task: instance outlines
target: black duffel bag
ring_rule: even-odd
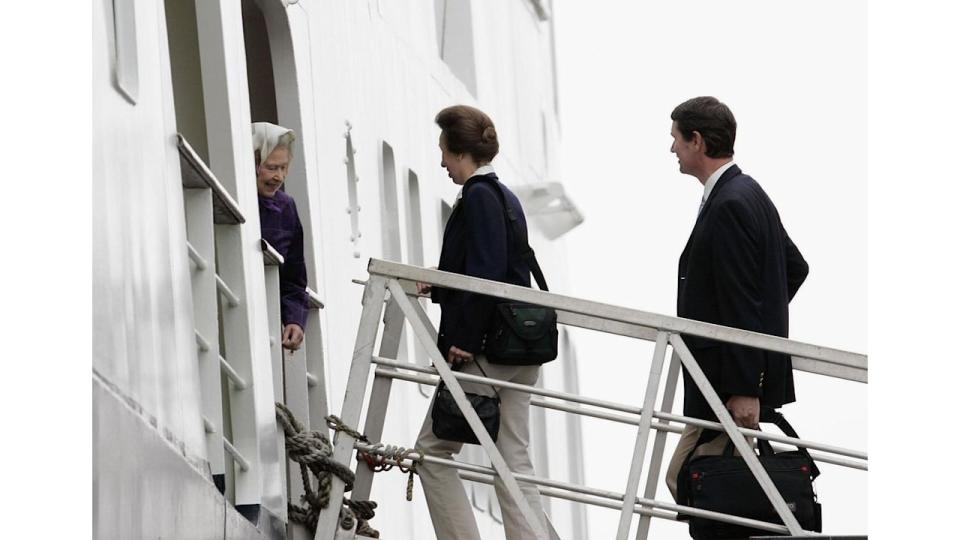
[[[729,440],[721,456],[701,456],[689,458],[681,469],[678,485],[678,498],[681,504],[701,509],[778,524],[784,524],[743,458],[733,455],[734,444]],[[759,460],[802,528],[808,531],[820,532],[822,528],[821,510],[812,484],[820,472],[806,449],[775,453],[768,440],[758,439]],[[753,536],[778,536],[775,532],[693,516],[687,516],[691,537],[698,540],[713,539],[742,538]],[[775,423],[787,436],[799,438],[792,427],[780,413],[769,409],[762,412],[760,421]],[[705,441],[703,436],[697,445]]]
[[[491,363],[506,365],[540,365],[556,359],[558,355],[558,341],[557,312],[551,308],[525,303],[508,301],[497,304],[483,344],[483,351]],[[542,270],[514,211],[506,202],[506,195],[498,181],[492,182],[499,193],[506,220],[516,246],[520,249],[520,255],[527,263],[540,289],[544,291],[548,289]]]
[[[479,444],[478,440],[452,395],[442,380],[438,386],[431,411],[432,421],[432,430],[435,436],[441,439],[472,444]],[[500,424],[500,397],[494,386],[495,397],[464,392],[468,400],[494,442],[497,441]],[[481,365],[477,364],[484,376],[487,376]]]

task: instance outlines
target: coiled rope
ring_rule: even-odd
[[[304,525],[315,535],[320,512],[329,505],[331,482],[334,475],[343,481],[345,485],[344,492],[350,491],[353,487],[355,475],[349,468],[333,459],[333,447],[325,433],[317,431],[305,431],[303,426],[283,404],[276,402],[276,416],[284,432],[288,457],[300,465],[304,494],[301,498],[302,507],[288,502],[288,513],[291,520]],[[379,539],[379,532],[369,526],[368,521],[374,517],[374,510],[378,505],[372,501],[354,501],[344,498],[345,507],[340,508],[340,526],[345,529],[352,529],[356,525],[356,533]],[[368,442],[366,437],[346,425],[334,415],[326,417],[327,425],[336,431],[343,431],[358,439]],[[313,490],[310,472],[316,477],[317,489]]]

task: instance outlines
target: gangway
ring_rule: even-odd
[[[349,466],[355,450],[371,453],[396,464],[396,457],[387,455],[379,445],[393,380],[432,385],[444,381],[491,461],[492,468],[411,453],[404,462],[407,466],[418,459],[458,469],[463,479],[490,484],[499,474],[515,504],[541,538],[556,538],[555,531],[544,531],[521,494],[518,481],[536,484],[542,495],[620,510],[617,540],[627,540],[634,514],[640,515],[636,540],[648,538],[651,517],[676,521],[678,514],[698,516],[793,536],[819,536],[801,528],[745,438],[753,437],[792,447],[808,448],[816,461],[867,471],[867,452],[736,426],[681,337],[694,336],[791,355],[794,369],[838,379],[867,384],[867,359],[865,355],[702,322],[661,315],[483,279],[371,258],[363,294],[363,307],[340,418],[348,425],[358,426],[371,371],[375,372],[363,432],[371,443],[359,441],[347,431],[335,434],[333,459]],[[655,346],[642,408],[452,371],[435,345],[437,332],[416,297],[415,282],[555,308],[559,323],[654,342]],[[467,400],[459,381],[477,382],[534,394],[533,405],[637,426],[637,434],[625,490],[620,493],[511,472]],[[656,500],[667,433],[679,433],[682,429],[673,423],[725,430],[753,473],[783,523],[764,522]],[[671,413],[681,364],[686,368],[710,405],[719,423]],[[428,353],[434,367],[429,368],[396,360],[405,320]],[[339,508],[332,504],[320,514],[315,540],[334,540]],[[374,473],[358,463],[352,498],[368,498]],[[334,477],[330,494],[331,500],[342,500],[345,483]],[[664,370],[667,378],[659,411],[655,407]],[[649,464],[644,464],[651,432],[656,431]],[[378,355],[373,351],[380,329],[382,314],[383,330]],[[644,468],[647,472],[643,497],[637,497]],[[668,348],[672,350],[669,366],[665,367]]]

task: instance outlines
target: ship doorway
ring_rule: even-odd
[[[284,363],[284,381],[306,379],[309,373],[321,384],[311,384],[307,392],[308,410],[291,410],[311,428],[323,427],[329,410],[325,362],[325,343],[322,332],[324,283],[319,254],[323,254],[320,209],[320,186],[315,141],[317,135],[312,117],[304,118],[301,95],[308,101],[313,94],[309,72],[299,74],[296,60],[299,54],[309,55],[309,50],[295,49],[290,17],[286,3],[273,0],[241,0],[241,8],[251,122],[269,122],[293,130],[296,135],[289,171],[282,189],[294,199],[303,230],[303,251],[307,274],[307,283],[313,306],[306,322],[304,342],[295,361]],[[287,400],[286,389],[276,388],[277,401]],[[309,35],[299,35],[297,42],[310,44]],[[254,170],[249,181],[254,184]],[[299,31],[309,31],[300,26]]]
[[[196,7],[194,3],[175,0],[165,0],[165,13],[170,64],[177,132],[182,134],[205,163],[210,164],[207,140],[207,132],[203,92]]]
[[[269,34],[264,14],[253,0],[242,0],[242,8],[243,30],[244,37],[251,118],[251,122],[269,122],[275,124],[281,124],[278,120],[276,86],[274,79],[274,72],[270,46]]]

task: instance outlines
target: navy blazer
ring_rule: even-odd
[[[677,316],[788,338],[788,305],[808,274],[808,265],[782,226],[777,209],[758,183],[734,164],[719,178],[701,212],[679,261]],[[795,400],[791,358],[786,355],[686,335],[682,336],[723,402],[733,395],[760,397],[761,404],[776,408]],[[684,369],[684,415],[713,420],[715,416],[688,373]]]
[[[456,205],[445,227],[438,270],[530,287],[530,270],[528,264],[520,257],[507,222],[501,194],[495,184],[500,183],[495,173],[471,177],[464,185],[461,199]],[[441,305],[441,318],[438,333],[438,347],[445,357],[451,345],[475,354],[482,352],[483,340],[492,319],[497,298],[450,289],[434,287],[431,296],[433,301]],[[526,221],[519,199],[503,185],[507,203],[516,212],[521,230],[526,231]]]

